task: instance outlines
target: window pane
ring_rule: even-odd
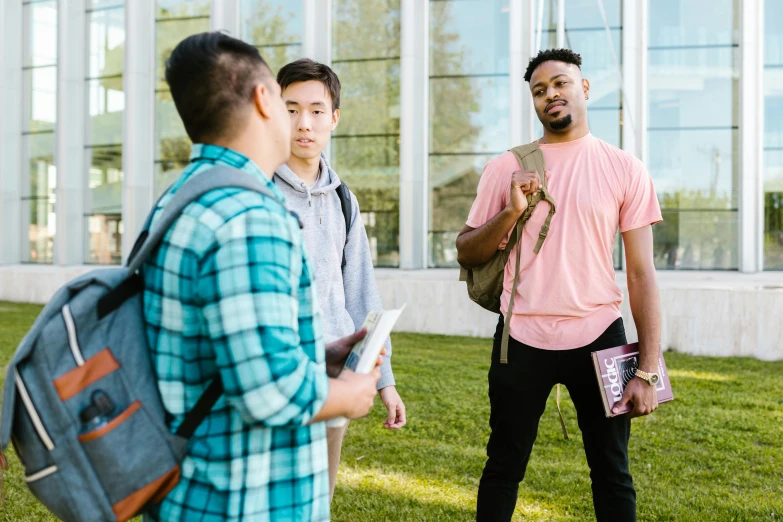
[[[567,30],[574,30],[598,28],[604,28],[605,24],[598,2],[594,0],[565,0],[565,25]],[[622,20],[620,6],[622,0],[602,0],[607,22],[610,28],[616,28],[622,25]],[[544,0],[543,30],[556,30],[557,22],[557,0]],[[568,47],[582,53],[581,47]],[[546,44],[541,46],[547,48]]]
[[[341,120],[331,143],[332,165],[358,199],[369,239],[373,261],[376,266],[397,267],[399,263],[399,147],[400,48],[399,0],[334,0],[332,9],[333,23],[333,68],[341,83]]]
[[[57,58],[57,0],[48,1],[29,4],[23,6],[24,26],[26,33],[26,42],[23,61],[23,66],[43,66],[56,64]]]
[[[764,262],[764,269],[783,270],[783,148],[776,150],[765,150],[765,159],[764,200],[765,208],[764,231],[764,249],[765,253]]]
[[[509,23],[509,2],[505,0],[480,1],[476,0],[430,0],[429,144],[428,180],[429,206],[428,217],[429,265],[436,267],[456,267],[455,236],[463,227],[476,193],[479,176],[485,163],[510,146],[508,29]]]
[[[23,141],[25,153],[25,157],[29,159],[28,186],[27,197],[54,197],[57,179],[54,158],[55,143],[54,138],[54,133],[23,135]]]
[[[55,198],[39,198],[37,199],[22,199],[22,210],[28,222],[27,227],[27,261],[37,263],[53,263],[53,245],[56,229],[56,221],[54,209]]]
[[[766,27],[764,53],[765,70],[764,75],[765,107],[764,134],[764,268],[770,270],[783,270],[783,27],[780,22],[783,17],[783,2],[764,2]]]
[[[686,269],[725,270],[738,268],[738,213],[734,211],[680,211],[663,209],[663,222],[653,227],[654,237],[654,257],[656,267],[662,269]]]
[[[729,44],[737,43],[736,0],[656,0],[649,3],[649,47],[672,47],[702,45]]]
[[[340,167],[338,174],[349,186],[353,192],[364,188],[377,187],[387,189],[399,189],[398,171],[399,167],[399,137],[395,135],[384,136],[358,137],[334,136],[331,143],[333,163],[339,163]]]
[[[89,99],[89,117],[87,123],[88,128],[87,145],[112,145],[122,143],[123,116],[125,101],[122,76],[88,81]]]
[[[710,131],[688,130],[660,131],[650,130],[649,135],[650,161],[649,168],[653,177],[662,208],[677,209],[736,209],[738,204],[737,154],[738,132],[733,129]]]
[[[739,78],[734,66],[737,48],[723,48],[719,49],[671,50],[649,51],[649,97],[650,103],[649,124],[650,128],[703,127],[731,127],[738,123],[738,104],[733,103],[739,91]]]
[[[191,144],[177,111],[171,95],[168,91],[156,93],[156,132],[157,136],[155,160],[177,160],[187,163],[190,156]]]
[[[333,57],[334,61],[400,56],[400,0],[333,0]]]
[[[23,79],[25,87],[27,106],[23,129],[24,132],[36,132],[54,130],[56,119],[57,102],[56,98],[57,70],[56,66],[23,70]]]
[[[508,148],[510,123],[508,110],[509,90],[509,78],[505,77],[488,77],[430,78],[430,153],[435,154],[447,152],[500,152]]]
[[[454,2],[438,1],[430,2],[430,76],[477,74],[487,74],[508,73],[509,69],[508,49],[509,35],[509,0],[463,0]]]
[[[338,63],[333,67],[341,82],[341,119],[336,131],[337,135],[398,134],[400,113],[399,101],[400,85],[399,81],[400,77],[399,60],[379,60],[375,61]]]
[[[429,238],[430,248],[429,265],[435,267],[457,267],[455,242],[457,234],[464,226],[470,208],[476,196],[476,188],[484,166],[495,154],[484,155],[452,155],[430,156],[429,163],[430,209],[430,223]]]
[[[122,182],[123,178],[122,163],[122,146],[112,146],[110,147],[91,147],[86,150],[86,158],[89,166],[88,189],[85,204],[86,214],[93,214],[97,213],[104,214],[121,213],[122,199]]]
[[[86,0],[86,7],[88,10],[93,9],[104,9],[112,7],[121,7],[125,4],[125,0]]]
[[[767,67],[765,70],[764,80],[765,102],[764,139],[764,149],[783,149],[783,66],[779,67]]]
[[[284,44],[301,43],[302,37],[302,0],[241,0],[240,6],[241,14],[241,38],[255,45]]]
[[[85,217],[88,234],[88,249],[86,255],[87,263],[96,264],[112,264],[117,265],[121,264],[121,246],[123,229],[121,216],[120,212],[115,214],[98,214]]]
[[[297,44],[281,45],[259,46],[258,47],[260,53],[274,75],[285,65],[294,61],[302,57],[301,50],[301,45]]]
[[[765,13],[765,30],[764,53],[764,61],[765,65],[783,65],[783,25],[780,24],[783,19],[783,2],[775,1],[764,1]]]
[[[157,0],[157,12],[156,17],[158,20],[165,19],[191,17],[201,16],[208,17],[210,14],[211,0]]]
[[[302,25],[302,0],[241,0],[240,7],[241,28],[240,33],[242,39],[257,46],[262,56],[274,74],[283,66],[301,57]]]
[[[649,7],[650,40],[649,59],[649,169],[654,181],[665,220],[654,228],[656,263],[659,268],[678,269],[734,269],[738,268],[739,144],[739,67],[739,50],[736,46],[737,22],[736,0],[698,0],[686,2],[663,0]]]
[[[124,67],[124,54],[125,32],[124,10],[121,6],[119,9],[108,9],[87,13],[89,51],[88,64],[88,78],[94,78],[121,75]]]
[[[168,86],[165,80],[165,62],[173,50],[182,40],[191,35],[209,31],[209,17],[202,18],[177,20],[159,20],[156,24],[156,66],[157,90],[167,90]],[[174,2],[164,2],[159,0],[159,5],[165,3],[176,3]]]
[[[588,108],[588,120],[590,132],[597,137],[616,147],[621,148],[621,138],[620,113],[620,109]]]

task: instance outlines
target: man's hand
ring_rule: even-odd
[[[326,345],[325,350],[325,355],[327,375],[332,378],[337,378],[340,374],[343,368],[347,358],[354,345],[363,339],[367,333],[366,329],[362,328],[355,333]]]
[[[538,191],[540,187],[540,178],[537,171],[533,170],[518,170],[513,173],[510,188],[510,193],[509,206],[520,215],[527,209],[528,203],[526,196],[528,194],[532,194]]]
[[[631,418],[648,415],[658,408],[658,401],[656,387],[650,385],[646,382],[638,377],[633,377],[625,388],[622,400],[613,407],[613,414],[624,408],[626,404],[631,403],[634,409],[626,415]]]
[[[349,385],[352,392],[352,398],[349,410],[346,412],[345,417],[352,420],[366,416],[369,412],[373,405],[374,399],[377,394],[376,386],[380,379],[380,369],[377,365],[370,374],[358,374],[348,369],[344,370],[338,379]]]
[[[395,386],[388,386],[381,389],[379,393],[382,401],[388,412],[388,416],[383,423],[386,428],[392,430],[398,430],[406,424],[406,409],[404,404],[397,391]]]

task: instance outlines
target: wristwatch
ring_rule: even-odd
[[[635,376],[638,377],[646,382],[651,386],[655,386],[659,381],[659,375],[656,373],[648,373],[638,369],[635,372]]]

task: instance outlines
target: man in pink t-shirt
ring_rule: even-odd
[[[499,355],[504,316],[508,308],[514,278],[515,254],[513,250],[506,266],[500,318],[495,336],[489,379],[491,433],[487,448],[488,459],[480,482],[477,507],[477,521],[510,521],[547,398],[556,382],[566,385],[576,408],[591,474],[594,506],[598,521],[636,521],[636,496],[627,460],[631,418],[651,413],[658,407],[654,388],[639,375],[628,384],[621,404],[632,403],[634,408],[630,415],[606,418],[590,355],[594,351],[627,343],[620,311],[622,295],[615,281],[612,253],[616,231],[620,229],[625,247],[629,298],[640,341],[640,371],[656,373],[660,334],[660,308],[653,261],[652,225],[662,220],[651,178],[639,160],[589,134],[587,111],[590,83],[581,77],[581,57],[567,49],[541,51],[530,63],[524,78],[529,82],[536,112],[545,130],[539,145],[546,163],[547,188],[557,206],[547,237],[538,255],[533,252],[539,232],[549,211],[549,203],[539,202],[525,227],[517,247],[521,253],[518,285],[511,321],[507,364],[500,364]],[[522,171],[511,151],[490,160],[485,168],[465,227],[457,239],[458,261],[466,268],[480,266],[505,246],[516,223],[527,207],[526,195],[540,190],[536,171]]]

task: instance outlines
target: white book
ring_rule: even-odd
[[[366,337],[356,344],[348,356],[344,367],[360,374],[367,374],[375,368],[377,360],[394,326],[405,308],[405,303],[398,309],[379,311],[370,311],[362,327],[367,329]],[[338,417],[327,421],[327,427],[342,427],[347,423],[348,419],[344,417]]]

